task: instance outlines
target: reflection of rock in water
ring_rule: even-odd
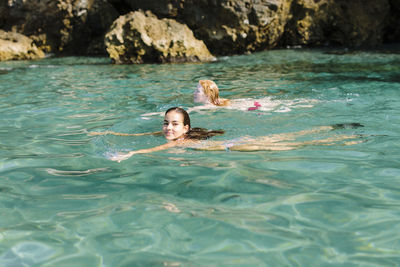
[[[0,69],[0,75],[8,74],[9,72],[9,70],[4,69]]]
[[[363,127],[365,126],[359,123],[340,123],[338,124],[332,125],[333,129],[354,129],[362,127]]]

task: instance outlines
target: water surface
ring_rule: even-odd
[[[395,50],[356,51],[343,54],[328,50],[277,50],[248,55],[221,58],[215,63],[114,66],[105,58],[51,58],[38,61],[1,62],[0,68],[0,266],[320,266],[393,266],[400,262],[400,144],[400,54]],[[212,79],[219,85],[221,96],[232,99],[261,100],[265,109],[253,111],[242,109],[220,109],[191,113],[192,125],[214,129],[224,129],[227,133],[215,140],[229,140],[244,136],[259,136],[303,130],[324,125],[357,122],[365,127],[337,130],[309,137],[320,138],[344,134],[358,134],[363,142],[355,145],[305,146],[292,151],[214,152],[176,149],[135,156],[118,164],[106,158],[111,153],[149,147],[165,143],[162,137],[89,136],[87,132],[107,130],[130,133],[156,131],[161,127],[163,117],[153,116],[145,119],[140,115],[150,112],[162,112],[171,106],[194,107],[192,94],[199,79]]]

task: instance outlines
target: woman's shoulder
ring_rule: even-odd
[[[231,101],[228,99],[220,98],[219,100],[221,104],[221,106],[230,106],[231,105]]]

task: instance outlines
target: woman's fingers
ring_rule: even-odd
[[[129,158],[134,154],[130,153],[117,153],[117,154],[111,157],[110,160],[120,162]]]

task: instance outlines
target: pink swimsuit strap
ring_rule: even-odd
[[[261,104],[259,104],[259,102],[255,101],[254,104],[254,106],[253,107],[249,107],[248,110],[248,111],[257,110],[260,106],[261,108]]]

